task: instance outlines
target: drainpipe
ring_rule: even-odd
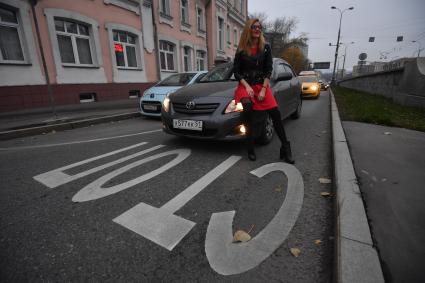
[[[36,18],[35,5],[37,4],[37,0],[32,0],[30,1],[31,7],[31,9],[35,26],[38,44],[40,51],[42,62],[46,80],[47,88],[49,99],[49,103],[52,111],[54,115],[55,119],[58,119],[55,104],[52,88],[50,82],[49,75],[45,59],[43,46],[41,40],[37,17]]]
[[[154,42],[155,56],[157,63],[157,70],[156,68],[158,80],[159,82],[161,79],[161,73],[160,68],[161,68],[159,56],[158,51],[159,53],[158,42],[157,27],[155,15],[155,7],[153,1],[149,1],[151,2],[152,9],[151,9],[153,25],[154,37]]]
[[[209,62],[209,60],[208,55],[210,50],[209,49],[208,40],[209,34],[208,36],[207,17],[206,13],[207,11],[207,7],[210,5],[211,1],[212,0],[207,0],[205,6],[205,21],[206,37],[206,41],[207,57],[207,62]],[[212,66],[208,63],[208,69],[211,69]]]

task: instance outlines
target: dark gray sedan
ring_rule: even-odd
[[[167,133],[179,136],[194,138],[222,140],[228,140],[245,138],[245,128],[241,119],[242,106],[239,102],[236,106],[233,96],[238,83],[233,77],[233,63],[226,63],[216,67],[201,79],[200,83],[185,87],[170,95],[164,100],[161,113],[163,125],[163,130]],[[299,80],[288,63],[281,59],[274,58],[273,63],[273,71],[270,84],[283,119],[290,116],[295,119],[300,116],[302,106],[301,85]],[[257,139],[259,143],[267,144],[273,139],[274,131],[271,118],[266,117],[260,126],[263,130]]]

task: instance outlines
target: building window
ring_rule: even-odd
[[[191,71],[192,68],[191,63],[191,48],[187,46],[185,47],[184,48],[183,60],[184,70],[186,72]]]
[[[174,62],[175,58],[175,45],[169,42],[165,41],[160,41],[159,45],[160,57],[161,70],[166,71],[175,71],[175,66]]]
[[[204,25],[204,14],[203,9],[202,9],[198,7],[197,10],[197,28],[199,32],[205,32]]]
[[[239,40],[238,36],[238,32],[237,29],[234,29],[233,42],[234,40],[234,46],[237,46],[238,44],[238,40]]]
[[[224,39],[224,20],[222,18],[218,17],[218,49],[220,50],[224,50],[224,43],[223,45]]]
[[[113,35],[114,49],[117,67],[133,68],[137,68],[138,66],[136,51],[137,49],[137,36],[134,35],[125,31],[113,30]]]
[[[181,22],[185,24],[189,24],[189,15],[188,13],[189,9],[188,4],[188,0],[181,0]]]
[[[227,25],[226,33],[227,43],[230,44],[231,44],[230,35],[230,25]]]
[[[245,0],[240,0],[240,11],[243,15],[243,10],[244,12],[243,7],[243,1]]]
[[[171,18],[170,7],[170,1],[168,0],[161,0],[160,3],[161,3],[160,12],[161,16],[165,16],[166,17]]]
[[[83,65],[93,65],[91,47],[91,41],[89,29],[89,25],[79,23],[63,19],[55,18],[54,22],[55,24],[55,29],[58,42],[60,55],[62,63],[68,64]]]
[[[196,61],[197,71],[202,71],[206,69],[205,66],[205,59],[206,55],[205,51],[199,50],[197,50],[196,55]]]
[[[24,57],[23,46],[20,35],[20,31],[21,27],[19,23],[16,11],[5,7],[0,5],[0,62],[11,63],[17,62],[22,63],[25,59]]]

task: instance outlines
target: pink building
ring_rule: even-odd
[[[227,61],[233,58],[237,42],[247,15],[247,0],[230,1],[212,0],[75,0],[71,1],[63,0],[0,0],[0,111],[6,111],[49,106],[49,90],[53,97],[56,105],[80,103],[90,101],[103,101],[136,97],[152,84],[172,73],[196,70],[206,70],[221,62]]]

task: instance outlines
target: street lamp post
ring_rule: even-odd
[[[345,47],[344,55],[344,59],[342,69],[341,80],[344,76],[345,64],[347,49],[347,48],[349,44],[354,44],[356,42],[349,42],[351,43],[347,44],[344,43]]]
[[[424,49],[420,47],[422,46],[421,45],[420,42],[419,42],[415,40],[413,40],[412,43],[417,43],[419,45],[418,49],[418,53],[417,57],[420,57],[420,52]]]
[[[348,10],[353,10],[354,8],[355,7],[350,7],[346,9],[342,10],[334,6],[332,6],[331,9],[335,9],[339,11],[340,13],[340,17],[338,34],[336,47],[334,65],[332,77],[332,83],[335,83],[335,73],[336,63],[338,56],[339,45],[341,29],[342,17],[344,12]]]

